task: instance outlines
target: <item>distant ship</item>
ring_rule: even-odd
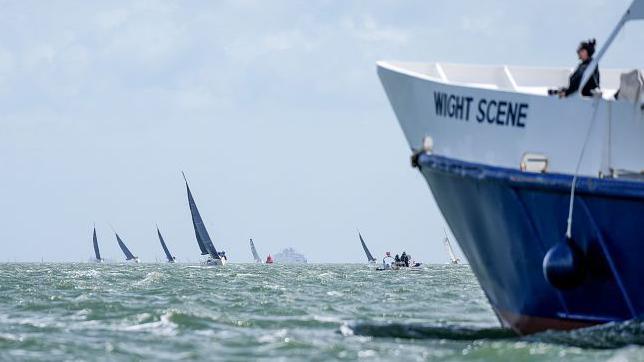
[[[135,263],[139,263],[139,258],[133,255],[117,233],[115,233],[117,241],[117,242],[119,246],[123,252],[126,258],[126,261],[134,262]]]
[[[227,262],[227,258],[224,251],[218,252],[213,244],[203,221],[201,217],[193,197],[186,178],[182,171],[187,190],[187,195],[194,229],[197,242],[201,252],[201,255],[208,255],[206,262],[205,260],[206,265],[215,266],[224,266]]]
[[[450,258],[450,263],[453,264],[459,264],[460,260],[455,254],[452,247],[446,232],[445,233],[444,244]]]
[[[163,249],[167,259],[168,264],[169,263],[174,263],[176,259],[174,256],[172,256],[168,248],[167,247],[158,227],[157,225],[157,231],[158,237],[160,241],[162,248]]]
[[[285,248],[281,252],[274,255],[273,259],[275,263],[285,264],[296,263],[307,263],[307,260],[305,256],[297,252],[292,248]]]
[[[363,249],[365,253],[369,263],[374,264],[372,263],[376,263],[376,258],[373,257],[366,244],[360,232],[358,232],[359,238]]]
[[[101,263],[105,261],[103,260],[105,259],[101,258],[96,232],[96,230],[94,226],[93,233],[93,246],[95,254],[95,257],[94,262]]]
[[[411,163],[424,177],[442,213],[502,325],[524,335],[550,329],[565,330],[640,318],[644,313],[644,167],[644,91],[642,70],[599,69],[602,89],[594,89],[589,97],[581,95],[606,51],[627,22],[644,19],[644,0],[634,0],[595,56],[587,60],[584,73],[574,92],[567,97],[548,96],[557,88],[569,84],[570,68],[540,68],[523,66],[485,65],[383,61],[377,63],[377,71],[395,115],[411,150]]]

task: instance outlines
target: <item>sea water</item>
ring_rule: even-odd
[[[468,266],[464,265],[431,265],[421,270],[377,271],[364,265],[296,265],[230,264],[222,268],[183,264],[51,264],[47,263],[13,264],[0,264],[0,360],[178,360],[183,359],[244,361],[255,360],[380,360],[493,361],[500,360],[543,361],[556,360],[577,361],[608,360],[621,361],[644,360],[644,324],[637,322],[613,324],[571,332],[547,332],[527,337],[518,337],[502,329]]]

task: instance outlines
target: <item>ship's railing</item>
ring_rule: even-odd
[[[488,89],[494,89],[541,95],[547,95],[548,89],[557,88],[567,85],[569,76],[573,70],[572,68],[555,68],[500,65],[473,65],[446,63],[389,62],[388,62],[387,64],[407,73],[414,74],[418,76],[446,83]],[[600,69],[601,86],[605,99],[613,96],[619,87],[620,75],[627,71],[620,69]]]

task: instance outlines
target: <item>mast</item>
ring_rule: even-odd
[[[168,261],[168,262],[172,263],[174,262],[176,258],[173,256],[171,254],[165,243],[165,242],[162,236],[158,227],[157,225],[157,232],[160,242],[165,254]]]
[[[258,253],[256,249],[253,241],[251,237],[250,240],[250,244],[251,250],[253,257],[257,263],[262,263],[262,260]]]
[[[97,261],[102,261],[98,244],[96,232],[96,230],[94,226],[93,233],[93,246],[95,254],[95,257]]]
[[[131,260],[136,259],[136,258],[127,247],[116,232],[115,233],[119,247],[120,247],[126,257],[126,260]]]
[[[377,260],[372,256],[372,255],[367,247],[365,242],[363,238],[360,233],[359,231],[359,238],[361,242],[363,248],[368,260],[368,262],[373,262]]]
[[[195,234],[202,255],[206,255],[208,254],[214,259],[221,259],[211,240],[204,223],[201,217],[193,197],[184,173],[182,172],[183,177],[186,184],[188,200]]]

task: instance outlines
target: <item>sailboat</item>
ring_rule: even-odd
[[[256,263],[262,263],[262,260],[258,253],[256,249],[253,241],[251,237],[250,239],[250,246],[253,257]]]
[[[116,238],[119,246],[123,252],[126,258],[126,261],[130,261],[135,263],[139,263],[139,258],[133,255],[119,236],[115,231]]]
[[[195,232],[196,239],[202,255],[208,255],[206,262],[207,265],[218,266],[223,266],[228,262],[224,252],[218,252],[213,244],[201,217],[193,197],[184,173],[182,173],[187,189],[187,194],[193,225]]]
[[[450,263],[453,264],[459,264],[460,260],[455,254],[452,247],[448,237],[446,231],[444,231],[445,235],[444,242],[444,244],[448,253],[450,257]]]
[[[358,232],[360,241],[361,243],[367,258],[369,263],[371,264],[376,263],[376,260],[372,255],[367,247],[365,242],[363,238],[360,233],[361,232]]]
[[[95,254],[95,259],[94,261],[98,263],[102,263],[104,261],[101,257],[98,244],[96,232],[96,230],[94,226],[93,233],[93,246]]]
[[[160,241],[162,247],[166,256],[168,263],[174,263],[176,258],[173,256],[171,254],[165,243],[165,242],[162,236],[158,227],[157,225],[157,231],[158,237]]]

